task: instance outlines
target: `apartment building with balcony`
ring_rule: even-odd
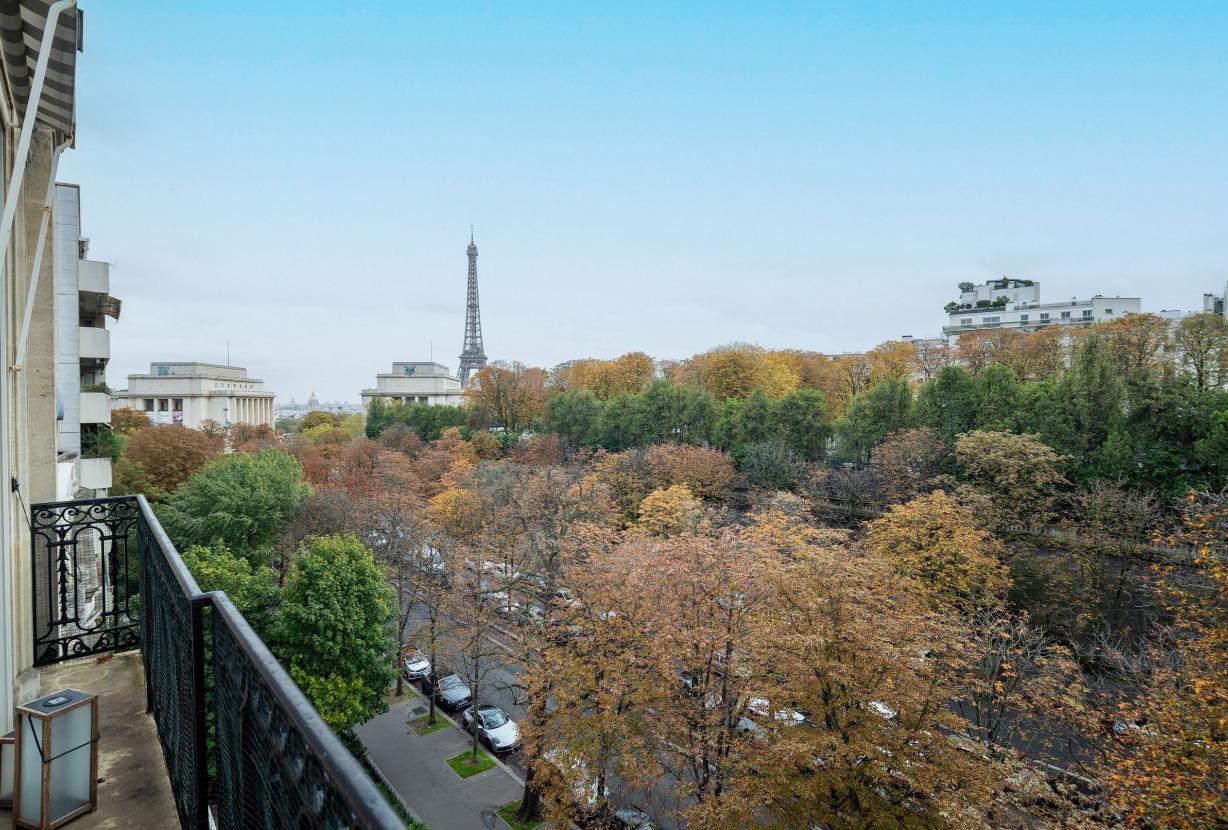
[[[111,485],[111,459],[105,451],[110,425],[110,392],[105,378],[110,355],[108,319],[119,320],[121,302],[111,294],[109,264],[88,259],[89,241],[82,236],[80,188],[75,184],[57,183],[55,189],[52,230],[53,271],[55,286],[56,343],[57,445],[57,498],[104,497]]]
[[[376,376],[376,387],[361,390],[362,407],[365,411],[373,400],[380,399],[397,403],[419,403],[437,405],[460,405],[463,391],[461,381],[451,374],[444,365],[433,362],[394,362],[391,373],[381,373]]]
[[[962,282],[959,300],[947,304],[948,323],[943,327],[943,335],[957,336],[974,331],[997,328],[1007,328],[1025,331],[1033,331],[1051,325],[1080,327],[1141,311],[1141,299],[1096,295],[1087,299],[1072,298],[1061,302],[1041,302],[1039,282],[1004,277],[986,281],[982,286]]]
[[[112,407],[127,407],[144,411],[155,424],[178,424],[197,429],[208,419],[225,427],[237,423],[274,426],[274,393],[265,390],[263,380],[249,377],[247,368],[196,362],[153,362],[148,373],[128,375],[128,387],[113,394],[111,400]]]

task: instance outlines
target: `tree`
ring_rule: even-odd
[[[1028,381],[1055,380],[1065,369],[1070,350],[1071,334],[1059,325],[1046,326],[1026,335],[1020,343],[1016,372],[1020,378]]]
[[[274,611],[279,601],[278,577],[275,571],[264,565],[253,566],[249,561],[230,552],[224,544],[219,543],[211,546],[192,545],[181,552],[181,557],[202,591],[224,591],[237,609],[261,637],[267,638]]]
[[[874,450],[873,461],[883,482],[884,495],[889,502],[904,502],[935,488],[939,482],[939,476],[949,454],[949,448],[934,429],[927,427],[901,430],[892,433]]]
[[[117,433],[124,436],[129,436],[139,431],[150,427],[151,425],[148,413],[134,408],[122,407],[111,410],[110,415],[112,429]]]
[[[634,529],[637,533],[647,536],[665,537],[696,531],[700,526],[702,519],[702,502],[694,497],[686,485],[673,485],[666,489],[657,489],[648,494],[639,505],[638,516]]]
[[[123,457],[140,467],[144,474],[144,480],[151,489],[146,494],[152,501],[162,501],[208,462],[220,455],[223,445],[221,440],[179,425],[163,424],[136,431],[128,438],[124,448]]]
[[[947,366],[940,371],[936,378],[924,384],[917,397],[916,406],[917,419],[920,424],[934,429],[945,442],[952,443],[956,436],[976,427],[976,382],[966,370],[957,366]]]
[[[866,542],[868,549],[894,564],[904,574],[918,581],[937,605],[967,612],[996,605],[1008,586],[1008,577],[1000,559],[1002,547],[991,534],[978,528],[969,509],[940,489],[902,504],[890,505],[886,514],[868,523]]]
[[[558,434],[561,440],[573,451],[582,447],[591,446],[596,443],[598,416],[601,409],[600,403],[595,395],[586,389],[566,391],[552,396],[545,406],[543,417],[543,426],[546,430]]]
[[[311,496],[311,490],[302,480],[302,468],[294,457],[278,450],[270,450],[226,456],[203,467],[170,498],[160,516],[169,534],[178,546],[225,544],[228,549],[258,564],[267,556],[266,546],[271,542],[276,531]]]
[[[590,359],[574,361],[566,371],[564,386],[567,391],[586,391],[602,402],[621,393],[636,394],[653,379],[655,368],[652,358],[643,352],[630,352],[614,360],[596,360]]]
[[[489,599],[480,572],[462,571],[459,580],[448,601],[448,614],[451,622],[447,637],[454,658],[452,668],[470,690],[472,711],[476,715],[483,701],[483,694],[490,690],[495,673],[506,664],[508,654],[502,646],[492,641],[495,630],[496,615],[500,608],[499,604]],[[478,731],[475,727],[471,742],[471,763],[477,763],[479,756]]]
[[[395,645],[391,633],[395,612],[390,592],[369,551],[354,537],[329,536],[312,539],[293,558],[271,636],[274,652],[329,726],[338,733],[387,709],[386,693],[394,678]]]
[[[765,441],[746,444],[739,447],[735,455],[740,471],[744,474],[751,485],[774,490],[785,490],[794,487],[805,473],[805,464],[801,457],[787,445],[780,441]]]
[[[339,415],[322,410],[313,410],[305,414],[300,420],[300,426],[299,431],[303,432],[322,425],[339,426],[341,419]]]
[[[964,667],[960,693],[955,702],[958,712],[972,726],[972,734],[1004,755],[1012,748],[1032,750],[1031,744],[1045,736],[1029,731],[1037,724],[1055,726],[1064,721],[1077,723],[1086,709],[1079,670],[1067,648],[1052,643],[1045,631],[1031,624],[1026,615],[1010,615],[1001,609],[989,607],[977,610],[966,617],[968,663]]]
[[[920,375],[922,381],[927,381],[933,378],[945,367],[953,362],[954,356],[950,347],[944,342],[936,342],[929,340],[917,340],[912,343],[913,348],[912,365],[914,372]]]
[[[825,398],[819,390],[803,389],[786,396],[780,401],[773,414],[775,435],[805,459],[811,461],[822,461],[826,454],[827,446],[833,431],[829,418]]]
[[[882,343],[865,354],[870,366],[871,383],[875,383],[885,379],[908,379],[912,376],[915,350],[910,343],[892,340]]]
[[[973,390],[973,397],[976,429],[985,430],[998,430],[1009,431],[1016,425],[1019,391],[1019,384],[1014,371],[1006,365],[996,364],[985,368],[975,380]]]
[[[1103,444],[1112,428],[1121,421],[1124,401],[1122,381],[1108,355],[1104,340],[1098,333],[1092,332],[1082,338],[1073,355],[1071,368],[1063,377],[1060,383],[1061,394],[1070,411],[1080,458],[1085,458]]]
[[[986,510],[985,523],[998,529],[1043,527],[1051,521],[1058,488],[1069,483],[1057,469],[1062,457],[1040,441],[1037,436],[1000,432],[973,431],[958,437],[955,446],[956,459],[974,494],[980,497]]]
[[[1111,794],[1129,820],[1140,824],[1185,830],[1228,826],[1228,698],[1228,570],[1221,545],[1228,536],[1228,492],[1191,494],[1185,500],[1183,525],[1172,541],[1194,546],[1196,566],[1206,579],[1202,586],[1188,586],[1170,576],[1165,604],[1174,621],[1150,675],[1141,686],[1138,699],[1125,704],[1117,717],[1128,726],[1117,735],[1107,774]]]
[[[357,523],[376,563],[382,570],[395,602],[395,636],[399,646],[406,642],[410,620],[421,603],[419,598],[424,581],[441,578],[445,564],[428,544],[419,512],[420,502],[413,494],[386,492],[369,495],[361,506]],[[396,696],[403,693],[403,672],[397,671]]]
[[[470,411],[470,425],[501,426],[512,432],[528,427],[544,411],[547,395],[547,373],[543,369],[525,366],[518,362],[507,363],[496,361],[478,372],[470,381],[465,390],[465,398]]]
[[[737,472],[727,456],[716,450],[684,445],[659,444],[648,449],[644,455],[652,485],[658,488],[666,488],[676,485],[686,486],[693,494],[703,499],[726,499]]]
[[[889,433],[911,426],[911,413],[912,395],[907,381],[900,379],[888,379],[880,382],[854,397],[843,420],[837,425],[836,432],[839,439],[839,451],[843,457],[864,462],[868,461],[873,449],[884,440]]]
[[[1221,315],[1205,312],[1186,317],[1178,325],[1174,335],[1174,342],[1179,354],[1180,365],[1192,375],[1199,390],[1204,390],[1222,387],[1228,380],[1228,321]]]
[[[1092,328],[1104,338],[1109,356],[1121,375],[1125,376],[1139,372],[1150,372],[1159,369],[1166,359],[1169,345],[1171,325],[1169,321],[1155,314],[1143,313],[1139,314],[1127,314],[1097,324]]]

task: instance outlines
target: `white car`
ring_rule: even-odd
[[[521,735],[517,724],[501,708],[483,703],[478,709],[476,728],[479,740],[494,752],[499,753],[512,751],[520,745]],[[467,731],[473,734],[475,727],[474,706],[463,711],[462,726]]]
[[[403,670],[405,678],[411,681],[420,679],[426,676],[430,673],[432,667],[429,658],[421,652],[415,651],[406,656],[403,660]]]

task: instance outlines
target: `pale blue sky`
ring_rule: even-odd
[[[731,340],[826,351],[860,350],[901,334],[936,335],[957,282],[1007,275],[1039,280],[1047,300],[1098,293],[1142,297],[1145,310],[1201,307],[1201,295],[1228,282],[1228,2],[938,3],[914,2],[521,4],[161,2],[84,0],[86,50],[79,61],[78,148],[65,156],[60,179],[82,184],[83,220],[93,256],[114,262],[113,289],[125,306],[113,336],[112,385],[156,359],[225,360],[225,348],[280,396],[352,400],[395,360],[435,358],[454,368],[462,339],[468,225],[476,225],[487,353],[540,365],[640,349],[659,357],[681,357]]]

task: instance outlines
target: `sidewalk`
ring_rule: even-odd
[[[521,797],[524,784],[501,765],[463,780],[447,765],[446,760],[466,751],[471,746],[471,737],[453,725],[422,737],[415,735],[405,723],[426,713],[429,704],[412,689],[407,699],[390,707],[389,711],[356,728],[356,732],[366,746],[370,758],[402,798],[431,830],[483,830],[508,827],[493,814],[497,808]],[[437,716],[448,722],[441,712]]]

